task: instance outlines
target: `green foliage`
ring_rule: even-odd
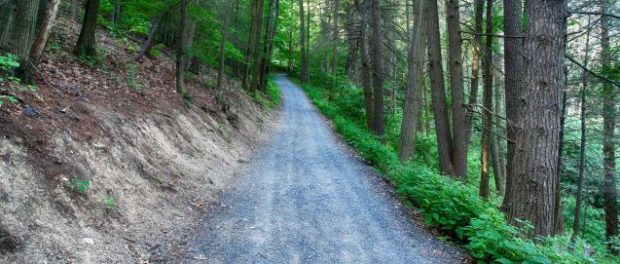
[[[281,94],[279,89],[272,78],[270,77],[268,81],[266,89],[267,89],[266,93],[258,92],[251,92],[250,95],[253,99],[261,105],[269,109],[275,108],[281,104],[282,100]]]
[[[111,210],[117,207],[117,202],[116,198],[112,195],[107,194],[103,196],[102,201],[106,208],[106,209]]]
[[[67,186],[67,189],[72,193],[80,195],[85,195],[86,193],[90,188],[90,181],[74,176],[75,177],[72,177]]]
[[[408,164],[401,164],[393,150],[383,144],[360,123],[359,113],[344,111],[356,108],[349,105],[341,106],[341,99],[346,91],[340,90],[340,96],[330,96],[329,93],[339,92],[321,87],[334,87],[332,83],[324,83],[318,82],[315,86],[309,85],[304,88],[311,99],[324,115],[331,119],[337,132],[341,134],[347,142],[356,148],[361,157],[387,175],[392,184],[397,187],[398,192],[402,197],[416,206],[422,214],[426,223],[441,230],[463,242],[474,258],[482,262],[511,263],[592,263],[596,261],[587,255],[586,244],[579,240],[573,251],[569,250],[570,240],[566,237],[561,237],[533,240],[527,238],[528,228],[520,229],[508,224],[504,214],[491,203],[483,200],[478,196],[476,188],[439,174],[436,167],[431,167],[422,160],[415,160]],[[430,139],[422,137],[419,143],[421,149],[436,148]],[[357,91],[351,90],[351,96],[356,97]],[[358,101],[358,109],[364,103]]]
[[[7,80],[16,83],[20,81],[19,79],[15,77],[15,70],[20,67],[20,64],[16,55],[8,53],[4,55],[0,55],[0,82],[3,82]]]

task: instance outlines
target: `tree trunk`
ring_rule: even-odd
[[[580,147],[579,170],[578,183],[574,215],[573,230],[571,241],[574,242],[579,234],[580,230],[580,224],[581,208],[583,195],[583,191],[585,179],[586,153],[585,154],[587,140],[586,135],[586,95],[588,83],[588,72],[583,69],[582,76],[582,87],[580,93],[580,130],[581,134],[580,139]],[[586,41],[585,50],[589,52],[590,44],[590,30],[588,29],[586,36]],[[589,64],[589,55],[586,51],[583,64],[586,69]],[[588,21],[591,22],[591,18],[589,17]]]
[[[401,128],[399,151],[399,159],[404,162],[411,158],[415,150],[416,142],[416,130],[420,121],[419,118],[422,105],[422,91],[424,88],[424,70],[426,43],[426,33],[427,25],[426,12],[427,0],[418,0],[414,2],[414,24],[412,32],[411,43],[409,49],[408,62],[407,85],[405,91],[405,100],[403,103],[403,116]]]
[[[466,124],[464,102],[464,94],[462,54],[462,41],[460,26],[459,0],[447,0],[447,15],[446,20],[447,24],[449,45],[448,51],[450,79],[450,85],[452,93],[452,120],[453,130],[452,134],[454,143],[452,151],[452,160],[455,176],[463,180],[467,178],[467,141]]]
[[[45,12],[39,31],[30,51],[30,58],[32,62],[36,65],[39,61],[42,54],[48,38],[52,28],[53,28],[56,18],[60,1],[61,0],[50,0],[47,5]]]
[[[428,60],[429,58],[428,70],[431,81],[432,105],[435,123],[435,129],[437,138],[439,157],[439,164],[441,172],[445,174],[454,176],[451,153],[453,146],[446,104],[446,97],[444,77],[442,62],[439,25],[438,8],[437,1],[429,1],[429,5],[427,10],[428,14],[428,31],[427,35],[428,47]]]
[[[479,80],[480,58],[480,50],[482,46],[482,34],[474,34],[473,38],[472,49],[471,78],[469,99],[468,103],[470,108],[476,107],[478,100]],[[484,4],[485,0],[474,0],[475,9],[474,28],[474,33],[482,33],[483,27]],[[471,138],[471,133],[474,115],[473,111],[467,111],[466,120],[466,131],[468,145]]]
[[[333,31],[332,38],[332,55],[331,53],[332,61],[332,74],[336,76],[338,63],[337,62],[337,52],[339,36],[339,13],[340,1],[338,0],[334,0],[333,20],[332,31]]]
[[[260,83],[259,83],[261,67],[261,59],[263,56],[263,48],[262,38],[263,34],[262,32],[263,26],[264,8],[265,0],[262,0],[258,2],[256,21],[255,19],[255,26],[257,30],[255,32],[256,36],[255,36],[253,45],[256,52],[253,54],[252,63],[252,81],[251,90],[260,90]],[[273,0],[270,0],[270,3],[273,3]]]
[[[189,0],[182,0],[181,5],[181,14],[179,28],[180,33],[178,39],[177,51],[176,58],[176,89],[178,93],[182,98],[186,98],[186,92],[184,80],[185,68],[185,60],[187,34],[188,33],[186,28],[187,26],[189,4]]]
[[[372,39],[371,43],[372,55],[372,65],[373,101],[374,110],[373,119],[374,119],[372,131],[378,136],[383,136],[384,132],[384,113],[383,94],[384,90],[383,75],[383,60],[382,51],[383,47],[381,39],[381,11],[380,0],[370,0],[370,11],[371,15],[370,26],[372,30]]]
[[[362,84],[364,88],[364,96],[366,117],[366,121],[368,129],[371,130],[373,129],[374,119],[374,101],[373,97],[371,73],[369,49],[367,27],[367,15],[368,9],[364,6],[361,5],[360,0],[355,0],[356,8],[361,17],[360,24],[360,44],[361,52],[360,50],[361,58],[361,70]]]
[[[140,62],[145,55],[149,53],[150,50],[153,46],[156,34],[158,32],[160,25],[161,17],[160,15],[156,15],[152,17],[146,42],[143,45],[139,52],[137,57],[136,57],[135,61]]]
[[[1,16],[0,17],[0,49],[6,49],[11,35],[11,32],[16,11],[16,0],[2,0],[2,3],[0,11]]]
[[[606,239],[609,240],[618,236],[618,211],[617,198],[616,175],[616,155],[614,137],[615,137],[616,115],[616,93],[613,87],[609,82],[603,83],[603,124],[604,122],[603,135],[604,171],[604,185],[603,190],[605,203],[604,207],[606,227]],[[610,24],[608,20],[607,16],[601,16],[601,62],[603,69],[610,69],[612,57],[610,43],[609,28]],[[609,12],[610,0],[601,0],[601,13]],[[609,252],[617,256],[618,252],[611,244],[609,247]]]
[[[519,116],[517,112],[518,100],[520,97],[521,78],[523,77],[523,40],[517,37],[523,36],[522,30],[523,2],[520,0],[504,0],[504,34],[514,37],[504,39],[505,97],[507,124],[507,139],[506,190],[502,206],[502,210],[506,212],[510,210],[515,202],[520,202],[511,200],[513,189],[513,183],[518,179],[513,179],[513,173],[515,149],[514,141],[518,130],[517,123]]]
[[[39,0],[21,0],[17,1],[15,17],[19,23],[13,23],[13,28],[10,34],[9,44],[7,48],[9,52],[13,53],[17,56],[21,66],[17,73],[24,83],[30,83],[33,78],[33,74],[32,63],[29,56],[35,33],[37,15],[39,3]]]
[[[78,40],[75,51],[75,54],[79,56],[96,56],[96,37],[97,19],[100,2],[99,0],[88,0],[86,6],[86,12],[84,17],[83,24]]]
[[[301,56],[301,66],[300,79],[303,85],[310,80],[307,80],[308,74],[308,64],[306,52],[306,32],[305,28],[306,24],[305,19],[304,4],[304,0],[299,0],[300,16],[300,34]]]
[[[112,22],[114,27],[116,27],[120,19],[121,9],[121,0],[115,0],[114,8],[112,16]]]
[[[489,194],[489,170],[492,150],[491,147],[491,140],[493,129],[493,107],[492,103],[493,95],[492,54],[493,50],[492,49],[493,39],[489,36],[493,34],[493,19],[492,15],[493,7],[493,0],[487,0],[486,9],[486,33],[483,58],[483,106],[484,110],[483,121],[483,127],[481,149],[481,174],[480,189],[479,193],[481,197],[488,198]],[[496,174],[499,172],[495,170],[494,173]]]
[[[221,37],[219,51],[219,59],[218,74],[216,88],[216,98],[220,101],[222,93],[222,88],[225,66],[225,50],[226,44],[228,37],[228,30],[230,19],[230,13],[232,6],[232,1],[228,1],[230,2],[225,3],[224,23],[221,29]]]
[[[566,20],[567,12],[566,1],[528,0],[526,7],[528,16],[527,27],[524,42],[524,74],[520,91],[517,125],[519,129],[514,138],[516,150],[511,170],[512,190],[507,199],[514,202],[505,210],[512,225],[520,225],[517,219],[527,220],[533,224],[534,228],[532,235],[541,236],[549,236],[554,234],[556,181],[558,181],[558,152],[560,144],[562,93],[565,84],[564,59],[566,44]]]
[[[259,90],[266,92],[267,79],[267,75],[269,71],[273,49],[273,45],[276,32],[277,28],[277,24],[279,16],[279,0],[270,0],[269,15],[266,32],[265,38],[264,49],[263,55],[261,61],[259,84]]]

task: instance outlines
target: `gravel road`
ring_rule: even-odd
[[[212,212],[202,230],[198,231],[193,239],[188,253],[183,262],[188,263],[462,263],[466,256],[461,250],[440,241],[412,220],[412,212],[401,205],[394,197],[392,190],[371,168],[354,157],[348,147],[343,145],[301,90],[284,76],[277,76],[277,83],[282,91],[284,102],[278,129],[274,135],[249,163],[240,179],[222,195],[219,207]]]

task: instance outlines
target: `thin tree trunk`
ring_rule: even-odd
[[[372,88],[369,48],[368,40],[367,27],[367,8],[361,5],[360,0],[355,0],[356,8],[361,17],[360,25],[360,29],[361,59],[361,70],[362,84],[364,88],[364,96],[366,117],[366,121],[368,129],[372,130],[374,122],[374,102]]]
[[[16,55],[21,66],[18,72],[18,76],[21,77],[23,82],[30,83],[33,78],[33,70],[31,66],[32,63],[29,56],[36,29],[37,21],[36,22],[39,3],[39,0],[22,0],[18,1],[17,0],[15,17],[19,23],[13,23],[13,28],[11,32],[9,44],[7,48],[8,51]]]
[[[305,27],[306,25],[304,7],[304,2],[303,0],[299,0],[300,18],[300,34],[301,56],[301,70],[300,77],[302,84],[304,84],[308,82],[307,78],[308,76],[308,64],[306,52],[306,32]]]
[[[465,181],[467,176],[467,141],[466,124],[464,102],[464,93],[462,53],[462,40],[460,26],[459,0],[447,0],[447,17],[446,15],[448,34],[448,42],[449,46],[448,51],[450,79],[450,85],[452,93],[452,123],[453,127],[452,136],[453,137],[452,162],[455,176]]]
[[[178,38],[177,52],[176,57],[176,88],[178,93],[181,97],[186,98],[186,92],[184,80],[185,69],[185,60],[187,33],[188,33],[186,27],[188,18],[189,0],[182,0],[181,11],[180,23],[179,27],[180,35]]]
[[[418,0],[414,2],[414,24],[411,38],[412,42],[409,47],[408,62],[407,85],[405,91],[405,100],[403,103],[403,116],[401,128],[399,151],[399,157],[401,161],[406,161],[411,158],[415,150],[416,142],[416,130],[420,121],[419,118],[422,105],[422,91],[424,88],[424,70],[426,43],[426,33],[427,25],[426,12],[427,0]]]
[[[442,62],[439,25],[438,8],[437,1],[429,1],[429,5],[427,10],[428,14],[428,31],[427,35],[428,47],[428,60],[429,58],[428,70],[431,81],[432,102],[432,106],[435,122],[435,129],[437,138],[439,157],[439,164],[441,172],[445,174],[454,176],[451,152],[453,146],[446,104],[446,97],[444,77]]]
[[[76,45],[75,54],[79,56],[96,56],[96,38],[97,18],[99,9],[100,1],[98,0],[88,0],[86,6],[86,10],[81,31]]]
[[[493,107],[492,103],[493,95],[492,54],[492,49],[493,39],[489,36],[493,34],[493,19],[492,15],[493,5],[493,0],[487,0],[486,7],[486,33],[483,58],[483,106],[484,110],[483,121],[483,127],[481,149],[481,175],[480,188],[479,192],[480,196],[486,199],[489,195],[489,172],[491,153],[493,150],[491,148],[491,140],[493,129]],[[493,173],[498,174],[497,169]]]
[[[616,120],[616,93],[611,84],[607,82],[603,84],[603,124],[604,122],[603,135],[604,171],[604,184],[603,191],[605,203],[604,207],[606,227],[606,239],[611,240],[619,235],[618,226],[618,211],[617,198],[616,175],[615,132]],[[607,16],[601,16],[601,63],[603,68],[606,69],[610,67],[612,57],[610,44],[609,29],[610,25]],[[609,9],[611,1],[607,0],[601,0],[601,12],[606,13]],[[608,248],[611,254],[617,255],[619,251],[610,244]]]
[[[265,1],[261,0],[258,4],[257,11],[257,18],[255,22],[256,23],[255,27],[258,29],[255,32],[256,36],[255,36],[253,45],[256,52],[254,54],[252,61],[252,82],[251,89],[256,90],[260,90],[260,83],[259,83],[261,68],[261,59],[263,56],[263,45],[261,36],[263,36],[262,33],[263,26],[264,8]],[[273,0],[268,0],[272,3],[273,3]]]
[[[30,58],[32,63],[36,65],[39,61],[42,54],[48,38],[52,28],[53,28],[56,18],[60,1],[61,0],[50,0],[47,5],[43,19],[41,23],[40,29],[30,51]]]
[[[13,22],[16,11],[16,5],[15,0],[3,0],[2,4],[2,8],[0,11],[1,16],[0,17],[0,49],[6,49],[11,35],[11,30],[13,26]]]
[[[583,191],[585,179],[585,160],[586,154],[585,152],[587,139],[586,136],[586,97],[588,82],[588,72],[583,69],[582,76],[582,87],[580,93],[580,130],[581,134],[580,139],[580,147],[579,170],[578,186],[577,190],[575,208],[574,214],[573,231],[570,241],[574,242],[579,234],[580,230],[581,204],[582,206]],[[590,44],[590,30],[588,30],[586,34],[586,41],[585,50],[589,52]],[[589,55],[586,51],[583,64],[587,69],[589,62]],[[588,19],[590,25],[591,18]]]
[[[560,145],[562,94],[565,84],[564,59],[566,44],[566,27],[567,7],[564,1],[528,0],[526,6],[528,17],[524,45],[524,72],[519,101],[517,125],[519,129],[514,138],[516,150],[511,170],[511,191],[507,200],[515,201],[505,210],[512,225],[520,225],[517,219],[527,220],[534,225],[532,236],[549,236],[555,234],[555,191],[558,178],[558,152]]]
[[[339,13],[340,1],[338,0],[334,0],[333,20],[332,31],[333,29],[332,40],[332,55],[331,53],[332,61],[332,74],[336,76],[338,63],[337,62],[337,52],[339,36]]]
[[[384,132],[384,113],[383,94],[384,90],[383,75],[384,72],[382,51],[383,47],[381,39],[381,8],[379,0],[370,0],[370,11],[371,15],[370,26],[372,30],[372,39],[371,43],[372,55],[372,65],[373,101],[374,110],[373,117],[374,120],[373,125],[373,132],[378,136],[383,136]]]
[[[482,45],[482,34],[476,34],[473,36],[472,51],[471,76],[470,87],[469,102],[468,100],[469,107],[475,107],[478,102],[479,79],[480,59],[480,52]],[[475,9],[474,28],[475,33],[481,33],[483,29],[484,4],[485,0],[474,0]],[[467,141],[469,145],[471,139],[473,119],[474,115],[473,111],[467,111],[466,118],[466,131]]]
[[[259,85],[261,91],[266,91],[267,79],[267,74],[268,74],[271,61],[274,40],[277,28],[277,24],[279,15],[279,0],[272,0],[270,1],[269,16],[273,18],[267,23],[267,30],[265,38],[265,42],[264,46],[265,48],[261,62],[260,84]]]
[[[160,15],[155,15],[151,20],[150,26],[146,42],[144,43],[137,56],[135,60],[135,61],[140,62],[145,55],[149,53],[150,50],[153,46],[156,34],[158,32],[160,25],[160,21],[161,19]]]
[[[226,61],[225,60],[225,50],[226,44],[228,37],[228,30],[230,19],[230,13],[232,6],[232,1],[228,1],[230,2],[225,3],[224,23],[221,29],[221,37],[219,51],[219,61],[218,74],[216,88],[216,97],[218,100],[221,99],[222,91],[222,87],[224,75],[225,65]]]

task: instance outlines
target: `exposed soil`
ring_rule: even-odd
[[[138,44],[128,40],[119,40],[99,31],[100,63],[77,58],[70,53],[78,32],[77,24],[62,19],[54,30],[45,56],[37,72],[37,88],[5,83],[0,85],[0,93],[14,95],[19,99],[19,104],[5,103],[0,109],[0,263],[120,263],[164,261],[168,258],[163,252],[174,252],[196,228],[223,188],[235,178],[235,173],[249,158],[255,146],[268,135],[269,111],[262,108],[237,88],[239,84],[232,79],[225,82],[229,110],[223,113],[212,92],[215,75],[208,69],[203,69],[202,79],[190,76],[186,85],[192,101],[184,103],[174,89],[174,65],[168,57],[146,58],[140,64],[133,61]]]

